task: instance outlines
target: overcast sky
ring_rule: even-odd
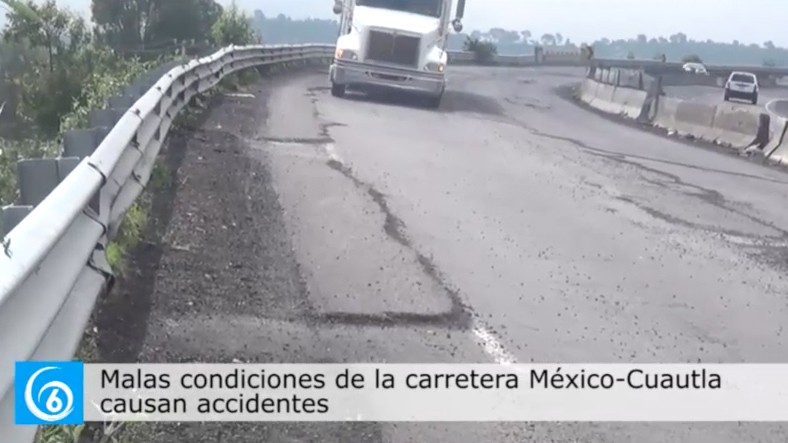
[[[536,37],[546,32],[554,33],[558,32],[578,43],[605,37],[612,38],[630,38],[642,33],[648,36],[668,36],[680,31],[697,40],[710,39],[729,42],[736,40],[745,43],[762,43],[769,40],[780,46],[788,47],[788,0],[467,0],[466,29],[488,29],[492,27],[520,30],[529,29]],[[284,13],[295,18],[313,17],[330,18],[333,0],[237,0],[238,4],[249,10],[260,9],[269,16]],[[91,0],[58,0],[62,4],[66,4],[87,11]],[[231,0],[218,0],[225,5]]]
[[[467,0],[465,24],[468,29],[498,27],[521,30],[527,29],[536,35],[559,32],[577,42],[590,41],[601,37],[618,38],[629,38],[641,33],[651,36],[667,36],[680,32],[699,40],[711,39],[730,42],[734,40],[749,43],[762,43],[768,39],[781,46],[788,46],[788,0]],[[315,15],[326,18],[331,17],[332,0],[242,0],[238,3],[248,8],[258,7],[266,13],[278,13],[277,9],[287,9],[288,14],[294,16]]]
[[[681,31],[698,41],[708,39],[730,42],[734,40],[750,43],[761,43],[768,40],[782,46],[788,46],[788,0],[468,0],[467,13],[467,24],[471,27],[478,26],[484,28],[497,25],[507,28],[528,29],[537,35],[547,32],[560,32],[578,42],[594,40],[601,37],[616,38],[627,38],[642,34],[649,36],[667,36]]]

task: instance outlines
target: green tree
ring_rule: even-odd
[[[7,18],[8,22],[3,33],[4,40],[26,48],[26,68],[17,78],[11,79],[21,90],[19,109],[23,116],[35,123],[47,136],[58,132],[61,117],[70,111],[82,97],[82,82],[89,71],[99,62],[88,54],[92,41],[91,34],[82,18],[65,10],[58,8],[54,0],[48,0],[41,5],[29,0],[25,3],[16,2]]]
[[[475,58],[477,62],[484,64],[491,62],[493,58],[497,53],[497,47],[492,41],[484,41],[477,38],[467,37],[464,46],[464,50],[475,54]]]
[[[244,45],[249,44],[258,43],[262,40],[253,29],[250,18],[233,3],[218,17],[211,30],[211,35],[214,43],[221,46],[232,45]]]
[[[762,64],[763,64],[764,67],[775,67],[777,64],[775,60],[773,59],[765,59]]]
[[[96,26],[96,32],[104,42],[114,48],[140,48],[148,40],[150,25],[155,16],[157,0],[92,0],[91,9],[93,20]]]
[[[208,40],[213,26],[222,14],[222,7],[213,0],[158,0],[156,17],[151,21],[148,37],[151,43],[162,42],[172,40],[182,41],[191,40]]]
[[[543,34],[540,40],[544,46],[552,46],[556,45],[556,37],[552,34],[548,33],[544,33],[546,34]]]
[[[631,51],[629,51],[627,55],[627,59],[630,60],[634,60],[636,58],[634,53]]]
[[[92,0],[91,9],[98,36],[107,44],[116,49],[138,49],[165,44],[172,41],[203,40],[209,36],[212,26],[221,14],[222,10],[221,6],[213,0]]]

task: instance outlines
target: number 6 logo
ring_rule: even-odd
[[[33,395],[33,390],[36,379],[44,372],[61,368],[54,366],[49,366],[37,370],[28,380],[25,389],[25,403],[30,412],[37,418],[44,421],[51,422],[59,421],[70,415],[74,409],[74,402],[73,393],[69,387],[64,383],[59,381],[52,381],[45,384],[39,389],[35,399]],[[43,406],[47,412],[42,411],[38,406],[47,391],[51,391]],[[66,400],[65,405],[59,395],[61,391]]]

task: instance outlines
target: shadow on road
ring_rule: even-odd
[[[444,113],[469,112],[499,116],[504,114],[503,108],[494,98],[464,91],[446,90],[441,104],[435,111]],[[366,101],[386,105],[431,110],[428,100],[417,95],[395,91],[371,91],[365,92],[349,91],[343,99],[354,101]]]

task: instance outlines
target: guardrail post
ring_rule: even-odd
[[[48,159],[28,159],[17,161],[17,171],[20,193],[20,204],[27,206],[36,206],[48,196],[52,191],[78,164],[80,160],[79,158],[69,157],[70,158]]]
[[[57,164],[59,182],[67,177],[78,165],[80,163],[81,159],[77,157],[62,157],[57,159]]]
[[[31,206],[7,206],[2,209],[2,217],[0,217],[0,234],[4,237],[15,227],[32,211],[33,207]],[[0,253],[4,253],[1,250]]]
[[[127,111],[129,109],[121,109],[111,108],[113,109],[97,110],[90,111],[88,118],[89,125],[91,129],[98,128],[112,128]]]
[[[125,95],[121,96],[112,96],[107,100],[107,104],[108,108],[123,109],[127,109],[131,108],[134,104],[136,100],[135,98],[129,95]]]
[[[22,205],[35,206],[45,199],[48,194],[56,187],[60,180],[58,176],[57,163],[56,159],[25,159],[17,162],[17,175],[20,194],[20,202]]]
[[[84,158],[89,156],[93,153],[100,143],[109,132],[109,128],[105,127],[101,128],[72,130],[63,134],[63,157],[71,157]]]
[[[123,89],[123,94],[134,98],[135,100],[140,98],[148,90],[142,84],[138,82],[134,82],[128,86]]]

